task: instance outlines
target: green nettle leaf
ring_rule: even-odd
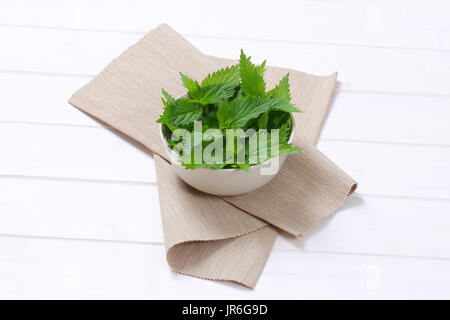
[[[232,104],[228,101],[222,101],[219,105],[217,113],[217,117],[220,129],[221,128],[227,128],[229,125],[228,121],[231,117],[231,108],[230,104]]]
[[[279,128],[280,128],[281,125],[290,118],[290,114],[286,112],[279,110],[273,110],[275,111],[270,111],[268,124],[268,128],[272,129]]]
[[[192,92],[197,92],[198,89],[200,89],[200,86],[197,81],[195,81],[189,77],[180,72],[180,74],[183,84],[184,87],[188,90],[189,94]]]
[[[288,143],[289,137],[292,129],[291,126],[291,121],[286,121],[279,129],[279,135],[280,143]]]
[[[278,101],[271,99],[248,97],[244,97],[239,99],[235,99],[231,102],[225,101],[219,104],[218,114],[217,114],[219,122],[220,128],[243,128],[251,120],[266,112],[276,105]]]
[[[239,64],[220,69],[210,74],[200,82],[194,80],[187,75],[180,73],[183,85],[187,90],[187,97],[176,99],[163,89],[162,91],[163,113],[157,121],[163,125],[163,134],[170,148],[177,149],[183,147],[180,155],[183,166],[188,169],[206,168],[211,169],[222,169],[231,168],[248,171],[250,166],[262,163],[272,157],[300,152],[302,150],[288,143],[289,137],[292,131],[292,122],[290,112],[300,112],[291,102],[289,79],[289,74],[282,78],[276,87],[267,92],[264,77],[266,61],[258,66],[254,65],[241,49]],[[198,135],[190,131],[188,141],[181,137],[181,141],[171,139],[172,132],[178,129],[185,129],[189,131],[199,119],[202,123],[200,127],[204,136],[206,130],[217,129],[215,135],[222,138],[214,147],[208,139],[198,140],[193,137]],[[212,151],[215,162],[221,162],[222,155],[215,155],[220,150],[223,139],[223,163],[195,163],[194,155],[199,151],[208,153]],[[264,133],[266,138],[257,139],[258,143],[257,148],[249,148],[249,138],[242,133],[250,128],[258,133]],[[237,132],[229,129],[242,129],[238,136],[233,136]],[[280,129],[273,133],[271,129]],[[267,144],[261,143],[267,139]],[[245,144],[240,143],[245,140]]]
[[[235,91],[239,84],[240,75],[239,72],[239,66],[235,65],[227,68],[221,69],[207,76],[199,86],[198,82],[193,80],[181,73],[183,84],[188,90],[188,93],[194,102],[202,105],[215,104],[222,100],[226,100],[235,95]]]
[[[286,74],[275,88],[267,92],[267,96],[282,99],[289,103],[290,103],[291,99],[290,92],[289,78],[289,74],[290,73]]]
[[[239,84],[240,78],[239,65],[232,65],[234,66],[224,68],[217,71],[208,75],[201,83],[201,87],[205,87],[222,84],[235,84],[236,86]]]
[[[266,111],[265,113],[260,116],[257,120],[258,128],[261,129],[266,129],[268,124],[269,112],[270,111]]]
[[[285,155],[300,152],[302,149],[298,147],[294,147],[289,143],[288,143],[290,135],[291,135],[292,127],[292,121],[290,120],[284,123],[279,129],[278,134],[278,141],[271,142],[271,156],[281,155]],[[278,142],[278,147],[277,145]]]
[[[212,85],[205,87],[201,87],[196,91],[189,95],[194,99],[192,101],[203,105],[220,103],[220,101],[229,99],[235,95],[235,91],[238,85],[231,83],[227,83],[221,84]]]
[[[203,107],[203,114],[202,121],[206,129],[213,128],[218,128],[219,124],[217,116],[218,109],[215,107],[211,105]]]
[[[186,126],[190,124],[199,119],[202,113],[202,109],[196,106],[193,102],[186,98],[182,98],[168,104],[165,108],[163,115],[156,121],[162,123],[169,125],[180,127]]]
[[[235,66],[225,68],[208,75],[202,82],[201,85],[182,73],[180,74],[184,87],[188,90],[188,94],[193,102],[204,105],[217,103],[222,100],[231,98],[235,94],[235,90],[239,84],[239,69],[237,65]]]
[[[161,98],[162,101],[164,106],[164,112],[156,122],[161,123],[166,123],[170,107],[170,105],[174,103],[176,101],[175,100],[168,92],[163,89],[162,88],[162,93],[164,97]]]
[[[255,66],[250,60],[251,57],[246,57],[243,51],[241,49],[240,61],[240,65],[239,63],[241,82],[241,87],[244,93],[249,96],[260,97],[264,95],[266,86],[263,78],[263,74],[265,70],[265,62],[259,67]]]
[[[281,144],[277,147],[271,147],[271,157],[273,157],[281,155],[286,155],[298,153],[302,151],[303,149],[299,147],[292,147],[292,145],[290,144]]]
[[[168,92],[163,89],[162,88],[162,93],[164,97],[164,98],[162,98],[164,105],[166,106],[170,103],[176,102],[175,101],[175,100]],[[163,99],[165,98],[165,100]]]
[[[260,137],[261,131],[257,131],[258,137],[258,146],[249,153],[249,159],[258,159],[258,163],[262,163],[272,157],[297,153],[301,151],[302,149],[298,147],[293,147],[291,144],[287,143],[287,138],[282,137],[281,129],[276,139],[269,131],[266,136],[266,144],[261,143]]]
[[[278,98],[267,98],[268,101],[272,101],[271,105],[270,110],[277,110],[287,112],[301,112],[299,109],[285,100]]]
[[[183,163],[183,166],[187,169],[192,169],[203,168],[207,168],[216,170],[221,169],[225,167],[225,164],[206,164],[202,163],[198,164],[190,163]]]
[[[261,76],[259,77],[264,77],[264,75],[266,70],[265,66],[266,64],[266,60],[264,60],[261,65],[257,66],[256,66],[258,73]],[[250,57],[249,58],[250,60]]]

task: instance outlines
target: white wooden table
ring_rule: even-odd
[[[450,2],[443,1],[311,1],[170,1],[120,0],[116,1],[64,0],[0,0],[0,298],[386,298],[450,298]],[[360,183],[359,191],[349,199],[342,210],[303,239],[279,238],[256,288],[251,290],[230,284],[201,280],[174,274],[166,265],[152,156],[70,106],[67,101],[71,94],[104,68],[106,64],[150,30],[166,21],[206,54],[236,58],[241,47],[258,62],[266,58],[270,64],[324,75],[339,70],[339,83],[318,147]]]

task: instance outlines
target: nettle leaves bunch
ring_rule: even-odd
[[[293,126],[290,112],[301,112],[291,102],[289,74],[285,75],[274,89],[267,91],[264,77],[266,60],[260,65],[254,65],[241,49],[239,64],[224,68],[210,74],[199,83],[180,72],[183,85],[188,91],[187,95],[177,99],[162,89],[164,110],[157,122],[162,124],[164,136],[170,148],[177,151],[183,166],[189,169],[203,168],[220,169],[241,169],[247,171],[251,165],[261,164],[272,157],[300,152],[300,148],[291,146],[288,142]],[[198,138],[199,130],[202,135]]]

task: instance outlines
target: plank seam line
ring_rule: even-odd
[[[157,186],[157,182],[136,181],[120,180],[96,179],[82,178],[60,177],[42,176],[18,175],[4,174],[0,174],[0,180],[3,179],[32,180],[41,181],[66,182],[87,183],[112,184],[135,185],[148,186]],[[371,194],[358,192],[354,195],[358,195],[370,197],[389,198],[393,198],[409,200],[416,200],[439,201],[450,201],[450,198],[439,198],[427,197],[407,196],[397,195],[375,194]]]
[[[63,182],[89,183],[108,184],[134,185],[137,186],[150,186],[154,187],[158,184],[156,182],[144,181],[140,181],[105,179],[78,178],[70,177],[61,177],[43,176],[21,175],[0,174],[0,179],[7,179],[30,180],[44,181]]]
[[[162,242],[143,241],[133,240],[116,240],[110,239],[88,238],[70,237],[34,235],[18,234],[0,233],[0,237],[9,238],[7,237],[14,238],[33,239],[52,240],[69,241],[92,242],[108,243],[127,244],[150,245],[160,246],[165,244]]]
[[[297,44],[301,44],[321,46],[353,47],[359,48],[382,49],[392,50],[415,51],[421,51],[441,53],[446,53],[450,52],[450,49],[438,49],[428,48],[410,47],[388,46],[356,44],[351,43],[327,42],[320,42],[296,40],[290,40],[263,38],[248,38],[244,37],[224,36],[207,36],[191,34],[182,34],[186,37],[206,39],[222,40],[243,41],[255,42],[274,43]]]
[[[338,93],[340,92],[345,93],[362,94],[381,95],[408,96],[427,97],[446,98],[450,98],[450,94],[419,92],[394,91],[380,90],[354,89],[336,88],[333,92]],[[0,73],[9,74],[21,74],[39,76],[45,76],[68,77],[78,77],[92,79],[97,75],[95,74],[88,74],[66,73],[51,72],[39,71],[21,70],[5,69],[0,69]]]
[[[50,72],[40,71],[36,71],[18,70],[2,69],[1,68],[0,73],[11,74],[25,74],[29,75],[46,76],[70,77],[94,78],[96,76],[93,74],[86,74],[66,73]]]
[[[437,201],[450,202],[450,198],[446,198],[428,197],[410,196],[398,195],[378,194],[373,194],[357,192],[356,191],[355,195],[361,195],[365,197],[380,198],[389,198],[406,200],[410,200],[431,201]]]
[[[320,138],[319,141],[339,142],[358,143],[382,144],[391,145],[415,146],[422,147],[433,147],[446,148],[450,147],[450,144],[433,144],[417,143],[403,142],[387,141],[373,140],[367,141],[369,140],[348,139],[344,139],[324,138]]]
[[[30,121],[26,121],[6,120],[0,120],[0,124],[14,124],[21,125],[42,126],[68,127],[81,128],[109,130],[117,131],[117,129],[106,124],[99,125],[93,124],[92,125],[82,124],[61,123],[55,122],[48,122]]]
[[[421,47],[393,46],[372,45],[368,44],[362,44],[339,42],[320,42],[301,40],[275,39],[269,38],[235,37],[237,36],[216,36],[193,34],[188,34],[182,33],[183,36],[193,38],[220,40],[245,41],[256,42],[271,43],[302,44],[322,46],[356,47],[359,48],[369,48],[393,50],[424,51],[429,52],[446,53],[450,52],[450,49],[441,49]],[[0,24],[1,28],[41,29],[48,30],[59,30],[73,32],[93,32],[102,33],[123,34],[144,35],[149,31],[123,30],[113,29],[81,28],[68,27],[48,26],[27,25],[21,24]]]
[[[163,242],[140,241],[134,240],[121,240],[103,239],[81,238],[67,237],[34,235],[12,234],[0,233],[0,238],[11,238],[28,239],[51,240],[73,242],[92,242],[101,243],[141,245],[164,246]],[[273,251],[278,252],[297,252],[311,254],[342,255],[350,255],[372,257],[402,258],[411,259],[416,259],[449,260],[450,257],[437,257],[425,256],[403,255],[372,253],[361,253],[345,252],[319,251],[321,250],[316,251],[301,249],[295,249],[273,248]]]
[[[450,94],[423,93],[405,92],[396,91],[376,90],[351,89],[341,89],[337,88],[333,91],[336,93],[349,93],[354,94],[373,95],[396,96],[409,96],[418,97],[439,98],[450,98]]]
[[[446,260],[450,260],[450,257],[434,256],[428,256],[406,255],[399,255],[393,254],[377,253],[345,252],[344,251],[340,252],[336,252],[323,250],[324,251],[320,250],[315,251],[302,249],[303,252],[312,254],[316,254],[339,255],[345,254],[349,255],[364,256],[374,257],[372,256],[383,257],[405,258],[416,259],[429,259]],[[293,250],[289,249],[279,248],[277,248],[276,251],[287,252],[292,252]],[[299,249],[295,249],[294,250],[295,251]]]

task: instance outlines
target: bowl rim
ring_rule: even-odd
[[[163,142],[165,148],[171,158],[176,159],[174,160],[180,160],[179,156],[170,148],[164,136],[163,131],[163,125],[165,124],[159,123],[159,131],[161,139]],[[292,143],[292,139],[293,140],[295,135],[296,123],[295,118],[292,112],[288,112],[292,120],[292,127],[290,135],[288,141],[288,143]],[[251,166],[250,165],[249,170],[253,168],[256,169],[265,165],[269,162],[273,160],[275,158],[280,157],[280,154],[279,156],[270,158],[265,161],[264,162],[257,165]],[[222,169],[200,168],[198,169],[207,169],[217,171],[230,171],[228,172],[237,171],[243,171],[240,169],[232,168]],[[182,98],[187,96],[187,92],[177,97],[176,99]],[[178,161],[176,161],[176,164],[182,166]]]

